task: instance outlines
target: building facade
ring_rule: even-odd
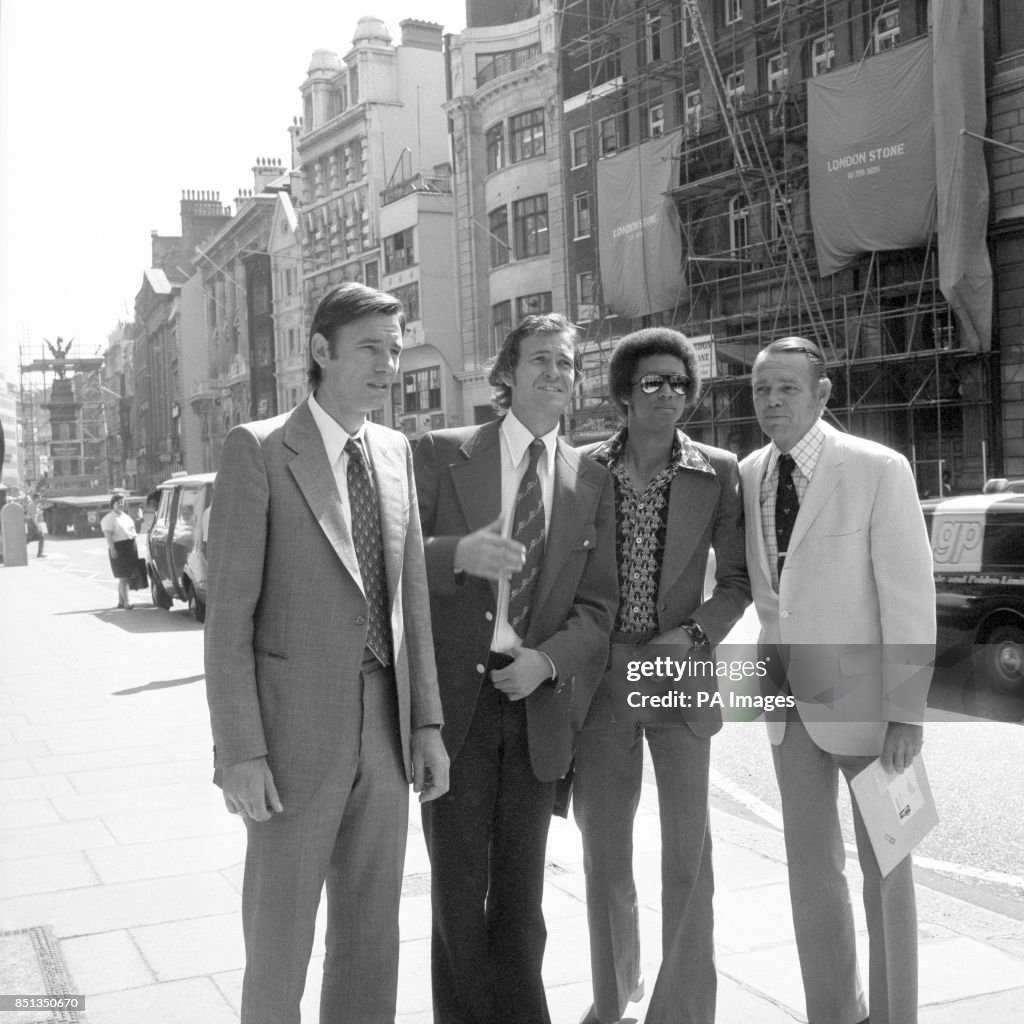
[[[1007,267],[1020,271],[1020,181],[1010,182],[1015,155],[987,151],[994,201],[990,244],[998,290],[991,348],[970,344],[939,285],[941,249],[934,235],[918,245],[865,253],[843,269],[824,277],[818,272],[810,211],[807,81],[933,36],[933,11],[926,0],[829,0],[796,4],[767,0],[681,0],[629,5],[611,0],[572,0],[564,4],[560,47],[570,310],[587,328],[591,376],[570,426],[581,439],[610,429],[614,422],[597,384],[613,339],[642,325],[669,324],[695,338],[710,381],[701,403],[690,415],[687,428],[696,438],[744,453],[761,444],[748,389],[753,358],[768,341],[788,333],[817,339],[828,355],[834,386],[830,412],[842,427],[892,445],[913,461],[921,493],[979,489],[985,478],[1021,465],[1012,443],[1020,434],[1020,354],[1019,327],[1008,309],[1020,293]],[[611,162],[635,151],[639,167],[662,174],[677,220],[678,256],[663,265],[662,289],[639,311],[617,296],[607,241],[603,251],[599,235],[619,212],[608,193],[599,201]],[[993,135],[1020,138],[1020,5],[987,0],[985,70]],[[641,160],[661,139],[670,145],[659,163]]]
[[[562,108],[559,100],[558,12],[553,2],[504,5],[504,9],[526,15],[510,24],[495,24],[499,5],[467,4],[467,29],[452,40],[448,51],[450,96],[445,106],[452,134],[458,290],[463,368],[461,374],[465,422],[480,422],[493,416],[486,369],[505,336],[525,315],[567,310],[566,251],[567,224],[561,173]]]

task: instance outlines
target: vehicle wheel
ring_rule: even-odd
[[[194,621],[201,624],[204,622],[206,613],[205,604],[198,596],[195,591],[194,587],[190,585],[187,591],[189,612]]]
[[[168,596],[159,582],[151,575],[150,580],[151,599],[154,606],[166,610],[170,609],[172,605],[172,600]]]
[[[1003,624],[995,627],[986,638],[984,659],[986,678],[995,685],[1008,690],[1015,690],[1024,686],[1024,627],[1011,624]]]

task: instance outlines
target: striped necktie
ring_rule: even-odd
[[[526,550],[525,562],[521,570],[511,576],[508,613],[508,621],[519,637],[525,637],[529,624],[533,597],[539,577],[544,550],[545,514],[542,489],[538,474],[538,462],[545,449],[543,441],[536,437],[529,447],[529,462],[518,488],[511,537],[523,544]]]

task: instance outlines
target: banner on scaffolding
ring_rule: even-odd
[[[610,312],[621,316],[636,317],[674,308],[681,288],[681,249],[678,219],[673,203],[666,193],[673,183],[680,132],[648,141],[597,163],[597,184],[599,247],[603,299]]]
[[[828,74],[808,79],[808,148],[810,209],[820,275],[832,275],[856,260],[863,253],[924,245],[936,227],[935,145],[931,39],[924,38]]]
[[[963,345],[974,351],[990,350],[993,303],[993,277],[986,239],[989,211],[989,191],[984,146],[979,138],[961,134],[962,129],[981,136],[985,133],[986,113],[982,5],[973,0],[948,0],[934,9],[934,78],[940,289],[957,316]]]

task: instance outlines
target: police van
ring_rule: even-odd
[[[1006,490],[990,493],[924,501],[922,506],[931,537],[937,598],[937,612],[940,651],[975,645],[973,662],[986,681],[1013,691],[1024,690],[1024,493]]]

